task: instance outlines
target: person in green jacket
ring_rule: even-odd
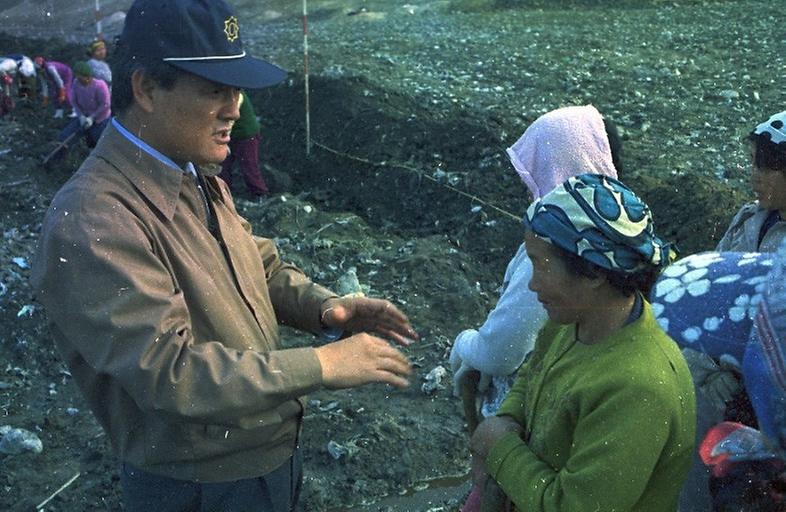
[[[530,205],[524,218],[526,250],[535,268],[529,284],[548,313],[548,319],[496,416],[485,419],[472,437],[471,448],[476,464],[482,464],[483,473],[497,482],[518,511],[676,512],[678,495],[689,468],[694,444],[695,414],[694,387],[685,361],[675,342],[658,326],[645,296],[660,271],[676,257],[676,251],[655,235],[649,208],[629,188],[613,178],[585,173],[566,182]]]
[[[260,126],[250,99],[245,91],[241,91],[240,106],[240,117],[235,122],[231,131],[229,146],[230,152],[222,164],[222,169],[219,176],[231,187],[232,181],[232,169],[236,160],[239,164],[248,190],[255,197],[265,197],[270,191],[260,171],[258,163],[258,153]]]

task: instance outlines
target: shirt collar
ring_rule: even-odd
[[[109,163],[127,178],[132,185],[143,195],[169,220],[173,218],[184,182],[188,174],[178,167],[162,160],[133,141],[118,129],[119,123],[110,123],[93,151],[92,155]]]
[[[116,117],[112,117],[112,124],[118,131],[122,135],[135,145],[150,155],[166,165],[182,172],[184,171],[196,176],[195,168],[191,162],[187,162],[185,170],[179,166],[172,160],[155,149],[123,127]]]

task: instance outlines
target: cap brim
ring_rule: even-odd
[[[287,75],[286,71],[263,60],[248,56],[242,58],[205,61],[166,61],[171,65],[211,81],[235,87],[246,89],[258,89],[274,85],[285,79]]]

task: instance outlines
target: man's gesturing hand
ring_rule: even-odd
[[[315,349],[322,368],[323,385],[333,389],[350,388],[373,382],[382,382],[401,388],[406,388],[409,384],[406,377],[411,373],[411,367],[407,358],[400,352],[383,339],[364,333],[359,333],[348,338],[319,347]]]
[[[337,328],[352,332],[373,332],[390,339],[401,345],[408,345],[419,337],[410,324],[408,318],[395,306],[387,300],[359,297],[344,297],[325,300],[322,306],[322,322],[325,326]]]

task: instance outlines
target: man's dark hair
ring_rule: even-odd
[[[187,73],[163,61],[159,58],[150,58],[133,55],[122,43],[117,41],[113,52],[108,60],[111,68],[113,79],[111,97],[111,105],[114,113],[124,113],[134,102],[131,77],[135,71],[141,70],[163,88],[169,90],[173,88],[177,79]]]
[[[759,134],[752,133],[748,135],[747,140],[755,147],[754,165],[761,169],[768,169],[782,172],[786,172],[786,142],[774,143],[767,132]]]
[[[602,277],[614,288],[618,290],[625,296],[630,296],[637,292],[641,292],[647,298],[660,273],[661,269],[653,267],[649,269],[631,273],[626,273],[611,271],[594,264],[583,258],[554,245],[559,252],[569,270],[576,276],[592,278]]]

